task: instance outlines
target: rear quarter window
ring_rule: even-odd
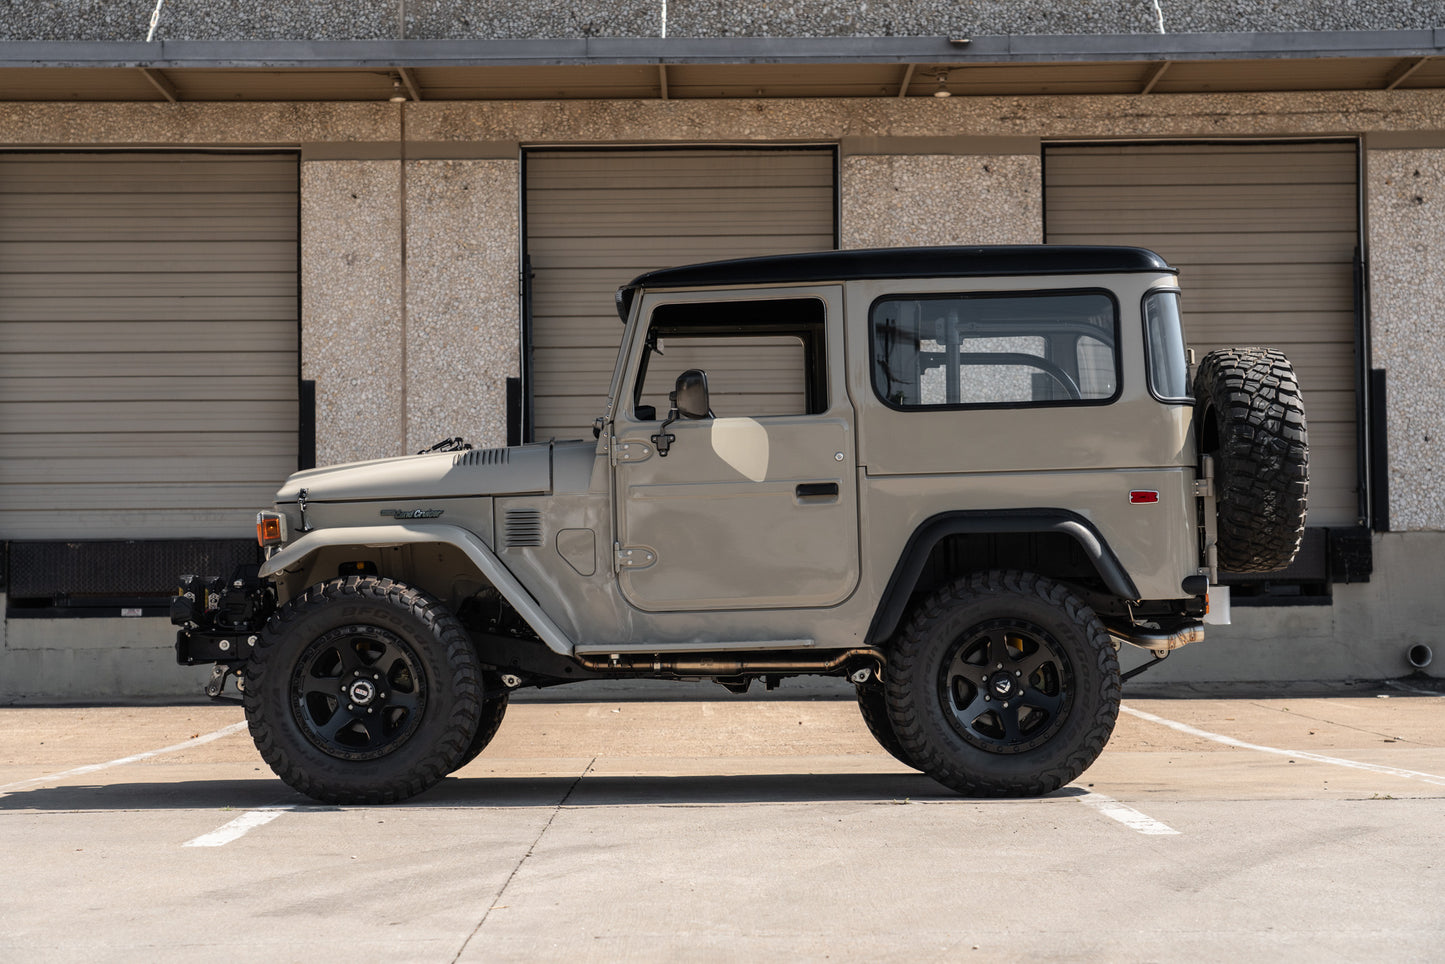
[[[1092,404],[1105,404],[1119,396],[1118,307],[1112,295],[1103,291],[1027,292],[1029,293],[889,296],[875,302],[870,311],[873,384],[878,396],[893,408],[907,409]]]

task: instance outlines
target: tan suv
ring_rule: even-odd
[[[180,663],[217,663],[208,691],[215,697],[234,673],[257,747],[282,780],[328,803],[396,801],[424,790],[478,755],[498,729],[511,690],[604,678],[711,679],[736,692],[805,673],[849,678],[868,728],[894,757],[964,794],[1044,794],[1076,778],[1101,752],[1119,712],[1121,643],[1163,654],[1201,638],[1209,588],[1219,570],[1266,571],[1288,565],[1302,536],[1307,486],[1306,424],[1294,375],[1281,354],[1254,347],[1210,353],[1191,386],[1175,270],[1151,251],[1129,248],[1035,246],[839,251],[713,263],[648,272],[617,291],[624,328],[615,372],[591,438],[476,451],[455,439],[415,456],[298,472],[256,524],[265,562],[228,580],[186,576],[174,606]]]

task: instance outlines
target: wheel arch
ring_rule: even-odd
[[[393,548],[440,547],[458,553],[476,573],[479,587],[489,585],[495,588],[530,626],[550,649],[561,655],[572,656],[574,641],[566,636],[489,547],[474,534],[458,526],[430,524],[398,524],[398,525],[330,528],[306,533],[273,555],[261,566],[260,575],[285,587],[289,596],[308,585],[333,578],[336,574],[317,571],[323,564],[349,554],[360,560],[376,559],[382,553]],[[417,586],[445,600],[450,593],[422,582]],[[399,578],[397,572],[384,572],[394,578]]]
[[[1028,537],[1045,535],[1074,545],[1093,569],[1093,575],[1108,592],[1122,599],[1132,600],[1140,598],[1136,586],[1100,532],[1089,520],[1070,510],[1055,508],[1033,508],[1012,510],[962,510],[938,514],[922,522],[907,541],[877,607],[866,638],[868,645],[882,645],[895,633],[929,564],[949,540],[964,536]],[[1039,573],[1068,583],[1069,579],[1040,565]],[[991,559],[980,559],[978,569],[997,568]]]

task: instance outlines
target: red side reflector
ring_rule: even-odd
[[[1130,492],[1130,503],[1138,505],[1141,504],[1157,504],[1159,501],[1159,492],[1151,490],[1134,490]]]

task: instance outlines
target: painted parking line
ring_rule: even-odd
[[[185,842],[182,847],[217,847],[226,845],[243,836],[250,831],[267,824],[281,816],[285,812],[297,809],[296,805],[282,805],[270,807],[260,808],[246,812],[214,831],[202,835]]]
[[[247,728],[247,723],[241,722],[210,733],[195,737],[184,742],[102,763],[87,765],[60,772],[7,784],[0,787],[0,793],[87,774],[114,767],[120,766],[187,749],[223,738],[242,731]]]
[[[1121,705],[1121,711],[1141,719],[1171,728],[1179,732],[1242,749],[1322,763],[1415,780],[1438,786],[1445,786],[1445,776],[1383,765],[1367,763],[1305,751],[1274,747],[1251,743],[1201,729],[1126,706]]]
[[[1155,819],[1106,795],[1087,790],[1083,795],[1075,798],[1081,803],[1139,833],[1149,835],[1179,835],[1178,831]]]

